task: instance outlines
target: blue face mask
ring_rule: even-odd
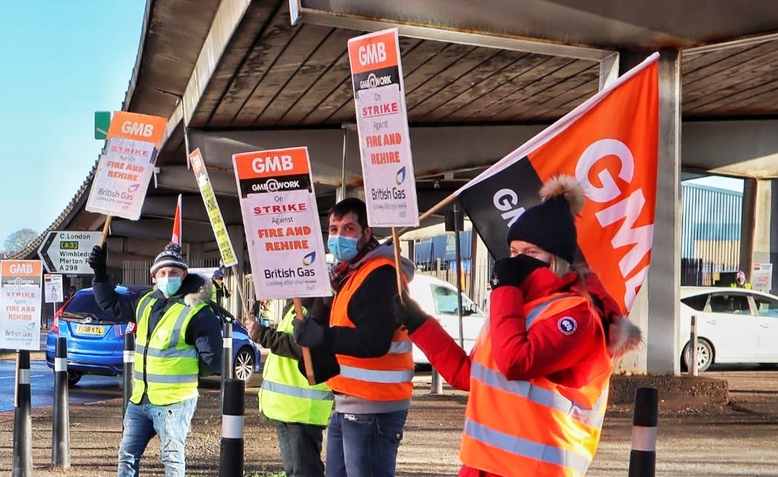
[[[182,284],[182,277],[176,276],[172,276],[168,277],[162,277],[156,280],[157,288],[168,298],[178,292]]]
[[[349,237],[334,235],[330,235],[328,239],[327,246],[329,250],[335,257],[339,261],[348,261],[354,258],[358,252],[358,239]]]

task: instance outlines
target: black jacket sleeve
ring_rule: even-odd
[[[116,293],[114,285],[110,280],[99,282],[93,281],[93,289],[96,302],[99,308],[104,311],[110,312],[109,320],[118,323],[135,322],[135,309],[139,298],[134,298],[128,295],[123,295]]]
[[[395,268],[386,264],[371,272],[353,295],[348,305],[348,312],[350,320],[354,323],[355,328],[343,327],[329,327],[327,338],[332,352],[363,358],[378,357],[385,355],[389,350],[396,325],[393,311],[393,301],[397,291]]]
[[[274,354],[284,357],[300,360],[302,355],[300,347],[295,341],[293,336],[289,333],[281,332],[266,326],[261,326],[258,343],[263,347],[270,350]]]
[[[192,319],[187,328],[185,338],[187,343],[196,347],[202,368],[204,364],[205,370],[213,374],[221,374],[222,362],[222,344],[221,321],[208,305],[199,311]]]

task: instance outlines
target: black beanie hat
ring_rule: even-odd
[[[165,246],[163,250],[156,257],[150,269],[151,275],[155,275],[156,271],[163,267],[175,267],[180,268],[187,272],[188,266],[183,257],[180,244],[172,242]]]
[[[577,246],[577,236],[574,215],[578,214],[583,207],[584,197],[583,190],[575,178],[568,176],[559,176],[551,179],[543,185],[540,191],[541,203],[525,211],[510,227],[507,237],[508,244],[515,240],[531,243],[565,260],[570,263],[574,262]]]

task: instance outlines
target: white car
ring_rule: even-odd
[[[411,298],[415,300],[423,310],[437,319],[448,334],[459,343],[459,320],[457,311],[458,305],[456,287],[447,282],[431,276],[416,273],[409,285],[409,291]],[[464,349],[469,353],[473,347],[483,325],[486,317],[468,297],[463,292],[462,296]],[[414,345],[413,350],[413,359],[416,364],[428,364],[429,362],[426,356]]]
[[[690,364],[690,338],[691,316],[696,315],[698,340],[697,351],[697,364],[700,371],[706,370],[715,363],[778,363],[778,297],[766,293],[738,288],[690,287],[681,287],[681,317],[680,338],[681,363],[688,368]]]

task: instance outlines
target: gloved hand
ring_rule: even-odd
[[[495,262],[491,283],[492,288],[495,289],[501,286],[520,286],[525,279],[535,270],[542,267],[548,267],[547,263],[524,254],[520,254],[515,256],[501,259]]]
[[[325,340],[325,327],[323,326],[315,320],[309,317],[303,320],[296,319],[293,321],[294,331],[293,335],[298,345],[313,348],[321,346]]]
[[[95,245],[88,259],[88,263],[94,271],[94,280],[98,282],[104,282],[107,278],[106,264],[107,250],[107,245],[104,244],[103,246]]]
[[[411,333],[418,329],[430,316],[421,309],[417,302],[410,298],[406,292],[403,292],[402,302],[399,296],[396,296],[393,305],[393,312],[398,326],[403,326]]]

